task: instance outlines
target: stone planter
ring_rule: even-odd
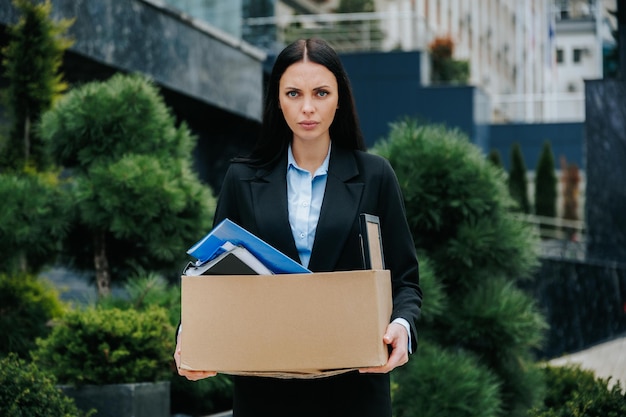
[[[95,417],[170,417],[170,381],[148,383],[113,384],[109,385],[87,385],[78,387],[66,386],[60,386],[61,390],[69,397],[73,398],[78,408],[84,411],[96,409]]]

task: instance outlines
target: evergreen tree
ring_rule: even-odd
[[[103,82],[91,82],[67,93],[54,108],[43,115],[39,131],[51,148],[55,161],[70,173],[69,199],[75,202],[76,215],[64,246],[69,264],[80,270],[94,271],[100,297],[108,294],[111,280],[122,279],[138,269],[179,275],[183,265],[177,265],[177,261],[188,247],[204,235],[212,223],[213,197],[209,188],[201,183],[192,169],[192,155],[195,139],[184,124],[177,127],[172,113],[166,106],[155,85],[139,75],[129,76],[118,74]]]
[[[541,154],[536,167],[535,186],[535,197],[534,201],[535,207],[535,214],[539,216],[551,217],[552,218],[556,217],[557,189],[557,182],[554,158],[551,147],[550,142],[546,141],[543,145]],[[542,229],[549,230],[554,228],[547,225],[542,225]]]
[[[71,203],[66,197],[55,173],[0,173],[0,200],[2,204],[0,215],[0,272],[13,273],[19,272],[36,274],[44,267],[53,263],[59,253],[59,243],[68,234]]]
[[[15,6],[21,14],[19,21],[9,28],[10,42],[3,50],[4,56],[5,75],[9,81],[8,94],[9,107],[12,113],[12,124],[8,141],[0,152],[0,166],[20,170],[29,165],[39,170],[47,168],[49,160],[40,138],[34,128],[41,114],[52,106],[53,102],[67,87],[62,80],[62,75],[59,71],[64,51],[73,43],[63,36],[73,21],[65,20],[55,22],[50,19],[51,1],[37,2],[30,0],[12,0]]]
[[[523,213],[530,213],[530,204],[528,196],[527,175],[527,171],[519,143],[516,142],[512,145],[510,157],[511,166],[508,179],[508,187],[510,194],[515,202],[517,203],[517,209]]]
[[[518,280],[531,277],[538,263],[535,247],[538,243],[532,227],[510,215],[513,202],[506,188],[505,172],[493,166],[463,133],[440,126],[419,126],[413,119],[393,124],[387,140],[378,144],[373,150],[389,159],[397,176],[404,195],[407,219],[415,240],[420,260],[420,278],[425,300],[419,333],[425,348],[412,357],[408,364],[394,372],[394,407],[398,417],[418,415],[422,417],[485,417],[500,416],[521,417],[542,399],[541,371],[534,364],[533,350],[540,346],[546,325],[533,299],[515,286]]]
[[[503,168],[503,164],[501,156],[498,150],[496,149],[492,149],[489,153],[487,157],[488,160],[495,166],[501,168]]]

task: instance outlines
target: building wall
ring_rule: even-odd
[[[226,35],[204,23],[190,18],[153,0],[112,0],[105,2],[85,0],[54,0],[52,18],[77,18],[68,33],[76,42],[64,55],[63,70],[66,79],[72,85],[105,79],[118,72],[126,73],[139,72],[153,79],[160,88],[167,105],[171,108],[179,121],[185,121],[199,138],[195,156],[196,167],[202,179],[218,190],[228,161],[232,156],[249,150],[257,137],[262,110],[264,52]],[[12,7],[0,7],[0,27],[17,22],[17,11]],[[0,29],[0,47],[9,40]],[[0,76],[0,87],[8,82]]]
[[[204,21],[221,30],[239,39],[242,37],[241,29],[242,7],[242,0],[230,0],[226,1],[220,0],[163,0],[169,5],[197,19]]]
[[[192,19],[164,6],[155,0],[112,0],[105,2],[95,2],[87,0],[55,0],[53,4],[52,18],[76,18],[68,34],[76,40],[70,52],[124,72],[139,72],[148,75],[161,85],[217,107],[256,120],[260,120],[262,109],[262,65],[265,55],[263,51],[223,33],[200,21]],[[17,11],[12,7],[0,7],[0,25],[17,21]],[[239,86],[235,89],[224,90],[223,86]]]

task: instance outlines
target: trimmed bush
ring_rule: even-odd
[[[33,352],[33,359],[42,367],[51,371],[62,384],[80,385],[85,384],[106,384],[165,381],[170,379],[172,358],[174,347],[174,329],[169,322],[166,311],[161,308],[153,307],[143,311],[114,309],[90,308],[71,311],[55,326],[48,337],[37,341],[38,349]]]
[[[592,371],[581,369],[579,365],[567,365],[560,367],[546,366],[543,370],[548,390],[542,407],[534,409],[529,413],[529,417],[621,417],[626,416],[626,395],[619,382],[609,388],[609,379],[596,378]]]
[[[141,75],[117,74],[105,81],[94,81],[72,89],[50,110],[43,114],[37,128],[41,136],[50,147],[54,162],[63,167],[68,174],[68,198],[74,202],[75,213],[67,237],[63,242],[63,263],[79,271],[95,275],[99,297],[109,296],[112,282],[121,282],[139,268],[173,276],[178,275],[183,265],[178,265],[179,254],[184,253],[190,242],[196,241],[211,226],[215,199],[211,189],[201,182],[194,167],[192,153],[197,139],[185,123],[178,123],[171,109],[167,107],[158,87],[154,82]]]
[[[0,360],[0,416],[5,417],[77,417],[83,415],[77,408],[73,400],[67,397],[57,388],[55,377],[39,369],[35,364],[26,362],[12,353]]]
[[[172,366],[171,381],[171,413],[181,413],[191,415],[209,415],[232,408],[232,381],[230,376],[222,374],[200,381],[190,381],[183,377],[179,376]],[[180,319],[180,286],[168,284],[165,279],[153,273],[143,273],[129,278],[128,282],[124,285],[124,289],[128,296],[123,298],[107,297],[99,300],[98,304],[100,308],[114,309],[112,308],[143,310],[156,306],[163,308],[168,312],[168,320],[172,326],[177,326]],[[173,340],[175,335],[174,330],[170,336]]]
[[[59,299],[57,290],[45,280],[30,275],[20,274],[0,274],[0,326],[0,355],[4,356],[10,352],[16,352],[21,358],[26,358],[30,350],[36,347],[35,340],[39,337],[45,337],[51,330],[48,325],[51,320],[62,315],[66,307]]]
[[[394,417],[478,417],[496,417],[500,415],[501,407],[500,389],[497,377],[475,357],[467,352],[451,352],[442,347],[421,342],[419,353],[420,360],[412,360],[405,366],[394,371],[393,378]]]
[[[534,363],[533,353],[541,344],[546,324],[533,299],[516,288],[519,280],[532,277],[538,262],[536,249],[539,242],[533,228],[512,213],[514,203],[507,189],[505,172],[486,159],[481,150],[470,142],[466,135],[458,130],[435,125],[418,125],[417,121],[408,119],[393,125],[388,140],[378,144],[374,151],[387,158],[394,169],[404,196],[407,218],[418,250],[420,262],[420,278],[424,286],[424,314],[419,327],[420,341],[447,348],[449,361],[456,364],[470,357],[497,379],[494,386],[484,378],[475,378],[470,385],[462,376],[429,367],[434,360],[419,347],[406,371],[415,375],[398,380],[398,391],[414,392],[414,403],[403,403],[399,395],[394,406],[404,408],[404,415],[424,415],[425,408],[439,415],[485,416],[497,409],[509,417],[526,417],[528,409],[539,403],[543,395],[541,374]],[[480,403],[496,386],[498,405]],[[447,386],[446,390],[411,386],[405,384]],[[472,395],[484,397],[475,400]]]

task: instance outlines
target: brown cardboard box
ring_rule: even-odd
[[[388,358],[388,350],[382,339],[391,316],[392,304],[390,274],[385,269],[341,272],[301,274],[228,276],[182,276],[182,309],[181,368],[191,370],[207,370],[233,374],[247,374],[280,377],[315,377],[326,376],[357,368],[384,365]]]

